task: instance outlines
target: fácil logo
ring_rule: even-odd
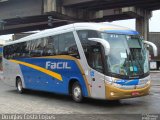
[[[71,69],[71,68],[68,63],[69,62],[55,62],[47,61],[46,64],[46,69],[53,69],[51,70],[56,69]]]

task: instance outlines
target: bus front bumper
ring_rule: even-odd
[[[130,98],[144,96],[149,94],[149,90],[150,90],[151,83],[147,84],[146,85],[146,86],[142,88],[127,90],[118,88],[108,84],[106,84],[106,99],[109,100],[117,100],[121,99]]]

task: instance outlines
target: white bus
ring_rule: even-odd
[[[3,57],[4,81],[8,84],[17,87],[18,93],[23,93],[25,89],[44,91],[70,95],[77,102],[81,102],[84,97],[88,97],[97,99],[116,100],[127,98],[143,96],[148,95],[150,87],[150,82],[148,54],[145,43],[153,47],[153,51],[156,57],[157,49],[153,43],[142,40],[138,32],[127,28],[104,23],[76,23],[56,28],[47,30],[45,30],[40,32],[20,39],[6,44],[3,50]]]

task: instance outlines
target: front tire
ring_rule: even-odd
[[[72,87],[72,99],[76,102],[82,102],[83,100],[82,90],[80,85],[79,82],[75,82]]]
[[[22,94],[23,92],[24,94],[24,90],[21,79],[19,78],[17,78],[16,85],[18,93]]]

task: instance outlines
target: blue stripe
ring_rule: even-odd
[[[127,86],[132,85],[138,85],[139,81],[139,79],[135,79],[131,80],[117,80],[115,83],[122,85],[129,85]]]
[[[110,33],[123,34],[132,35],[136,35],[140,34],[136,31],[132,30],[105,30],[105,32]]]

